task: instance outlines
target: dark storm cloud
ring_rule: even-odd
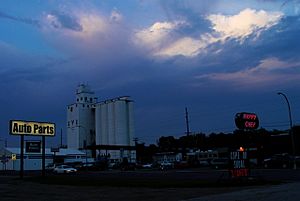
[[[300,64],[300,57],[299,39],[298,35],[299,31],[299,17],[285,17],[275,26],[261,33],[259,37],[252,35],[242,42],[232,39],[220,44],[214,44],[208,48],[215,49],[222,47],[222,50],[216,55],[207,55],[206,61],[202,65],[202,70],[196,69],[193,75],[198,74],[198,80],[191,81],[192,86],[202,88],[209,85],[221,88],[224,90],[233,90],[240,92],[245,90],[256,91],[271,91],[280,88],[288,88],[298,86],[297,82],[300,80],[300,74],[299,70]],[[205,63],[211,63],[215,62],[213,66],[205,66]]]
[[[5,13],[1,11],[0,12],[0,18],[2,18],[12,20],[14,21],[23,23],[31,25],[38,27],[40,27],[40,22],[37,20],[21,17],[15,16]]]
[[[14,47],[4,43],[0,43],[0,57],[1,65],[0,74],[1,78],[0,83],[2,84],[10,82],[12,80],[18,82],[22,80],[41,81],[49,80],[52,77],[60,72],[61,72],[60,66],[65,64],[70,61],[67,59],[55,58],[43,56],[38,56],[29,54],[18,49]]]
[[[51,25],[55,28],[62,28],[69,29],[75,31],[82,31],[83,29],[81,25],[78,21],[78,19],[71,15],[63,12],[55,11],[53,11],[48,14],[48,17],[52,17],[52,19],[50,22]]]
[[[272,29],[269,30],[262,33],[260,40],[256,41],[250,46],[257,51],[257,55],[272,56],[272,55],[280,58],[287,59],[295,58],[299,59],[300,57],[299,53],[300,49],[299,43],[300,37],[299,39],[300,25],[300,16],[289,16],[284,18],[283,18],[281,22]]]
[[[288,3],[299,3],[300,1],[298,0],[258,0],[258,1],[273,2],[282,2],[282,7],[286,6]]]
[[[300,59],[299,50],[300,52],[299,42],[299,38],[298,34],[300,30],[300,19],[297,15],[297,17],[286,17],[282,19],[280,23],[273,27],[268,30],[262,32],[258,38],[254,36],[250,37],[241,44],[236,41],[232,40],[228,41],[224,44],[222,48],[223,50],[219,58],[222,63],[227,66],[233,67],[228,69],[237,70],[244,68],[248,68],[251,66],[255,66],[262,60],[266,58],[273,57],[278,58],[282,60],[296,60]],[[231,58],[229,62],[227,58]]]
[[[47,16],[52,18],[50,22],[50,25],[55,28],[59,29],[60,28],[69,29],[75,31],[82,31],[82,27],[75,17],[66,13],[57,11],[51,11]],[[8,14],[1,11],[0,12],[0,18],[12,20],[18,22],[24,23],[25,24],[32,25],[36,27],[41,28],[43,25],[43,23],[39,20],[22,17],[20,17]]]
[[[169,21],[175,21],[179,19],[186,20],[189,24],[189,26],[185,26],[184,29],[178,30],[178,32],[181,32],[187,35],[196,36],[200,35],[198,34],[200,33],[204,33],[210,31],[210,25],[209,21],[205,19],[205,16],[210,12],[210,8],[214,6],[213,2],[207,0],[199,2],[196,2],[197,5],[196,10],[193,4],[195,4],[195,3],[187,2],[179,0],[161,0],[160,3],[167,16]]]

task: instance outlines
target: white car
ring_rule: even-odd
[[[53,171],[53,172],[58,174],[67,173],[76,173],[77,171],[77,169],[70,167],[72,166],[64,165],[60,165],[56,167],[55,167]]]
[[[174,168],[174,164],[169,162],[165,162],[165,161],[160,164],[160,169],[162,170],[166,170]]]
[[[146,164],[144,164],[143,163],[142,168],[149,169],[147,168],[152,168],[154,166],[150,163]]]

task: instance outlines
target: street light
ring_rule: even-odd
[[[288,107],[289,116],[290,126],[290,132],[292,144],[293,157],[294,169],[297,169],[295,155],[296,155],[295,150],[295,145],[293,132],[292,127],[292,120],[291,111],[290,104],[287,97],[284,93],[280,92],[277,93],[278,95],[282,95],[285,99],[287,103]]]

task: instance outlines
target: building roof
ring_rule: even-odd
[[[86,93],[90,94],[94,94],[93,90],[92,92],[89,86],[85,84],[79,84],[76,91],[76,94]]]
[[[64,156],[65,155],[85,155],[85,153],[79,150],[71,149],[65,149],[61,148],[60,150],[59,148],[59,152],[56,152],[56,155]],[[16,154],[20,154],[21,150],[20,148],[14,148],[9,147],[5,148],[8,152]],[[45,150],[45,154],[50,155],[50,154],[54,154],[55,153],[50,151],[52,150],[50,148],[46,148]],[[29,153],[32,154],[42,154],[40,153]],[[24,154],[29,154],[25,152],[24,152]]]
[[[79,150],[73,149],[66,149],[60,148],[58,153],[57,151],[56,154],[57,155],[85,155],[85,152]],[[51,153],[53,153],[52,151]]]

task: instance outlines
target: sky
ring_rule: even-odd
[[[300,15],[300,0],[294,0],[150,0],[47,0],[32,0],[28,1],[14,0],[1,0],[0,5],[0,138],[2,145],[7,138],[8,146],[18,146],[19,137],[9,135],[9,120],[15,119],[52,122],[56,124],[57,136],[47,140],[47,146],[54,146],[59,144],[61,130],[63,137],[63,143],[66,144],[67,105],[75,103],[75,91],[79,83],[88,84],[100,101],[128,94],[134,102],[135,134],[139,141],[148,144],[156,142],[160,136],[184,136],[186,131],[185,116],[185,108],[188,109],[190,132],[195,133],[229,133],[235,130],[234,117],[237,112],[252,112],[258,115],[261,127],[267,129],[289,129],[288,105],[284,98],[276,93],[281,92],[287,96],[291,107],[293,124],[300,124]]]

